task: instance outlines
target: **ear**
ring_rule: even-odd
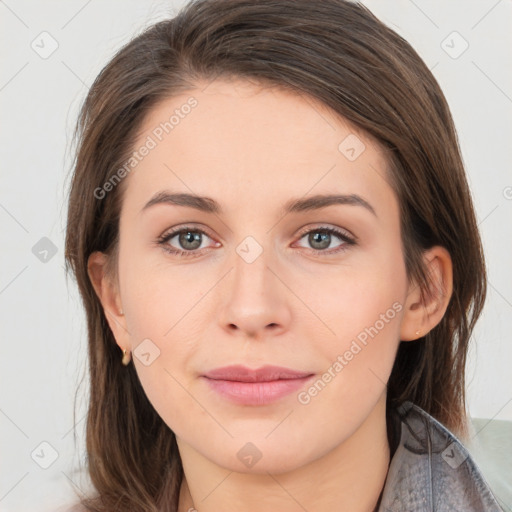
[[[404,308],[405,312],[402,319],[400,339],[404,341],[415,340],[424,336],[440,322],[446,312],[453,290],[453,284],[452,261],[449,253],[444,247],[436,246],[424,252],[424,258],[427,269],[429,287],[422,295],[420,287],[415,281],[410,283]]]
[[[130,351],[130,344],[129,333],[126,327],[126,318],[123,311],[119,290],[118,282],[108,275],[107,270],[107,260],[108,256],[104,253],[97,251],[88,256],[88,272],[90,280],[101,303],[108,323],[120,348]]]

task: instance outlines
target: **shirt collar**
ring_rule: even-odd
[[[388,434],[391,454],[391,461],[378,508],[378,512],[452,512],[458,510],[469,512],[503,512],[492,493],[480,471],[466,449],[454,434],[421,408],[409,402],[405,402],[399,407],[391,411],[388,417]]]

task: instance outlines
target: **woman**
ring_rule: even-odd
[[[82,509],[100,511],[324,511],[501,510],[462,442],[467,438],[464,371],[468,340],[485,300],[486,278],[481,243],[451,115],[437,82],[411,46],[359,4],[338,0],[321,2],[293,1],[206,0],[190,3],[173,19],[156,24],[125,46],[99,74],[83,106],[77,128],[79,142],[69,200],[66,257],[82,294],[88,321],[91,395],[87,424],[88,471],[98,495],[82,502]]]

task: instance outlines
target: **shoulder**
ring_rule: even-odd
[[[475,511],[502,512],[486,481],[467,450],[454,434],[426,412],[410,402],[406,402],[396,410],[400,423],[400,441],[391,461],[379,511],[410,512],[426,510],[435,510],[439,512],[463,510],[469,512]]]

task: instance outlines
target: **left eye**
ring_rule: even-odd
[[[307,241],[314,251],[321,252],[334,253],[345,249],[347,245],[351,245],[355,244],[355,240],[346,233],[337,229],[329,227],[322,227],[320,228],[316,228],[303,233],[300,239],[307,237]],[[343,242],[332,251],[325,251],[331,244],[333,235]]]

